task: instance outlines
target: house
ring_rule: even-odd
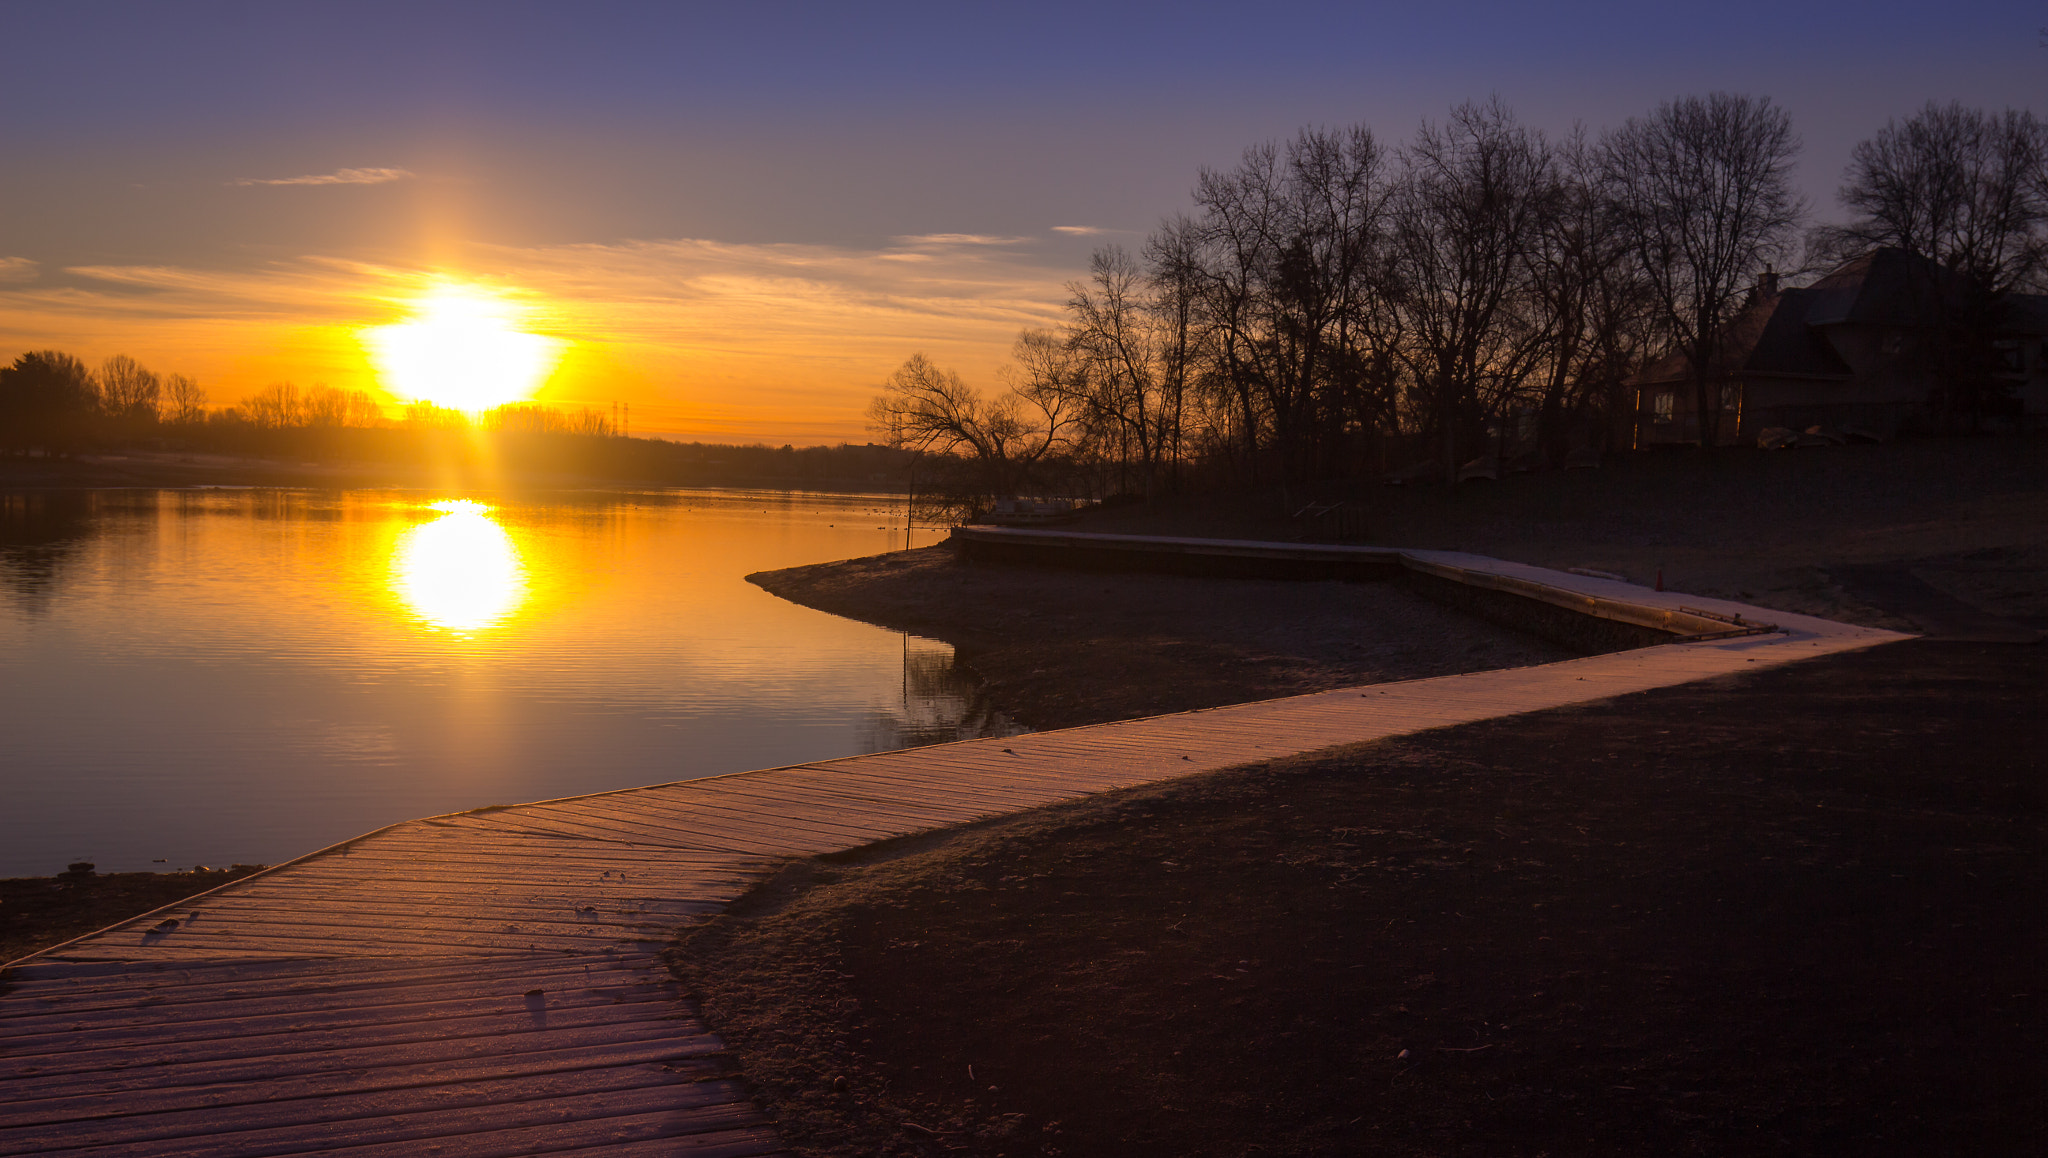
[[[1898,249],[1880,249],[1846,263],[1805,288],[1781,288],[1776,275],[1766,272],[1732,322],[1710,381],[1720,392],[1722,411],[1716,442],[1749,443],[1767,428],[1856,430],[1882,437],[1936,423],[1944,376],[1933,353],[1943,295],[1953,302],[1958,279],[1932,260]],[[2048,427],[2048,295],[2009,295],[2003,318],[1988,338],[1991,374],[2010,394],[1979,409],[1998,426]],[[1653,363],[1629,382],[1636,390],[1636,446],[1697,442],[1700,438],[1689,358],[1675,353]]]

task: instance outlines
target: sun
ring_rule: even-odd
[[[525,331],[522,310],[487,288],[443,282],[415,301],[411,320],[364,330],[362,336],[383,387],[400,399],[474,412],[530,398],[552,372],[564,342]]]

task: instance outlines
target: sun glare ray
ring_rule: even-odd
[[[524,330],[522,311],[502,297],[478,287],[443,282],[416,301],[411,320],[366,329],[361,334],[382,385],[395,396],[410,402],[429,402],[452,409],[475,412],[530,398],[552,373],[566,342]]]
[[[468,500],[449,500],[430,505],[441,515],[405,531],[396,545],[391,570],[392,585],[403,604],[422,620],[435,627],[466,635],[497,625],[518,610],[527,593],[526,569],[511,536],[491,517],[490,507]]]

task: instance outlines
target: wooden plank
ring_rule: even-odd
[[[680,1158],[744,1158],[782,1153],[774,1134],[749,1107],[716,1107],[667,1115],[630,1115],[580,1122],[435,1139],[431,1151],[437,1158],[512,1158],[519,1155],[612,1153],[659,1154]],[[420,1153],[416,1143],[410,1141],[393,1144],[287,1152],[291,1154],[313,1153],[351,1158],[413,1158]]]
[[[394,1040],[416,1040],[408,1027],[414,1024],[453,1036],[543,1031],[559,1025],[567,1027],[645,1020],[687,1023],[686,1032],[702,1032],[690,1013],[670,995],[621,1000],[570,1001],[558,994],[529,999],[513,994],[494,1000],[429,1003],[413,1014],[407,1005],[384,1006],[361,1010],[322,1010],[303,1015],[269,1013],[186,1022],[88,1027],[69,1033],[27,1035],[10,1041],[1,1067],[42,1072],[70,1067],[69,1056],[86,1052],[165,1047],[181,1057],[197,1056],[189,1046],[215,1041],[242,1057],[253,1051],[279,1053],[338,1048],[396,1033]],[[352,1040],[344,1030],[362,1031]]]
[[[532,1150],[528,1152],[563,1155],[572,1158],[756,1158],[795,1158],[782,1149],[772,1127],[759,1127],[630,1142],[607,1143],[589,1147],[578,1146],[573,1149]]]
[[[11,976],[17,1000],[32,995],[39,1001],[61,994],[102,993],[129,1000],[148,991],[222,987],[251,992],[296,992],[325,985],[353,986],[409,983],[410,978],[489,977],[527,970],[546,971],[579,969],[617,973],[641,970],[664,974],[659,960],[653,953],[604,963],[590,956],[565,959],[555,954],[533,954],[524,963],[511,959],[489,964],[470,957],[441,954],[404,955],[380,958],[368,957],[344,962],[324,960],[260,961],[223,960],[194,964],[125,963],[41,963],[18,967]]]
[[[726,785],[715,795],[700,792],[689,798],[676,794],[652,795],[634,801],[631,807],[635,813],[676,832],[689,832],[691,826],[730,815],[749,820],[770,818],[778,822],[797,819],[824,834],[865,833],[869,825],[834,813],[764,812],[756,802],[791,803],[790,798],[773,788],[763,789],[760,781],[746,785]],[[591,823],[603,823],[610,813],[592,805]]]
[[[118,963],[74,964],[33,963],[17,967],[8,978],[14,990],[9,1001],[0,1004],[0,1022],[24,1000],[44,1001],[96,993],[131,998],[136,991],[172,987],[182,991],[193,987],[234,986],[285,988],[326,983],[349,985],[375,984],[379,978],[402,975],[461,977],[475,965],[469,958],[457,956],[407,956],[343,963],[326,961],[262,962],[222,961],[202,966],[131,965]],[[534,963],[553,961],[552,957],[535,956]],[[505,963],[497,968],[514,971],[518,966]]]
[[[768,831],[785,830],[821,839],[840,839],[850,835],[864,837],[872,827],[872,823],[859,814],[847,814],[815,808],[763,808],[756,794],[743,790],[726,789],[715,796],[692,800],[685,805],[662,807],[663,802],[649,801],[646,812],[659,818],[660,824],[683,840],[696,839],[708,826],[753,825]],[[584,823],[605,823],[604,818],[592,816]]]
[[[879,805],[857,801],[860,794],[875,800],[895,799],[922,809],[928,804],[946,804],[980,813],[1015,810],[1019,803],[1041,798],[1047,791],[1065,789],[1078,775],[1092,775],[1100,764],[1078,770],[1042,764],[1031,769],[995,773],[973,766],[933,768],[930,775],[916,778],[863,775],[858,778],[858,795],[847,793],[851,805],[881,811]],[[783,792],[845,793],[845,787],[833,788],[832,781],[850,779],[834,775],[830,780],[824,777],[793,779]]]
[[[777,837],[772,831],[756,825],[736,831],[714,823],[697,828],[693,838],[695,851],[722,851],[744,855],[787,855],[782,851],[785,846],[809,842]],[[393,846],[402,850],[430,857],[437,854],[433,848],[406,849],[402,846]],[[630,863],[629,850],[621,848],[613,863]],[[536,857],[537,861],[558,859]],[[603,862],[592,860],[586,863],[593,865]],[[580,865],[587,862],[580,859],[574,863]]]
[[[99,1158],[117,1153],[145,1153],[154,1158],[257,1158],[303,1152],[420,1153],[433,1143],[435,1154],[531,1153],[505,1147],[522,1133],[530,1140],[540,1127],[560,1127],[559,1139],[578,1129],[592,1130],[596,1140],[631,1140],[604,1138],[608,1119],[646,1120],[649,1130],[640,1136],[654,1137],[760,1124],[760,1119],[736,1084],[716,1081],[660,1086],[517,1103],[416,1112],[394,1117],[294,1124],[165,1140],[145,1139],[146,1146],[112,1143],[76,1148],[15,1150],[0,1135],[0,1155],[41,1154]]]
[[[260,1102],[273,1103],[427,1086],[637,1065],[665,1064],[692,1081],[720,1070],[718,1041],[708,1035],[683,1041],[699,1044],[693,1050],[671,1038],[526,1052],[493,1053],[485,1057],[419,1064],[337,1069],[317,1073],[280,1076],[261,1081],[236,1080],[21,1100],[7,1106],[5,1120],[12,1125],[48,1124],[123,1115],[163,1113]]]
[[[187,929],[176,937],[124,930],[102,936],[103,948],[118,947],[124,952],[165,957],[203,952],[215,958],[247,954],[297,952],[301,955],[389,955],[409,947],[427,950],[457,947],[498,952],[514,952],[548,948],[567,951],[586,950],[605,940],[633,936],[632,931],[611,929],[576,936],[508,927],[496,932],[452,926],[434,930],[414,930],[397,926],[375,930],[325,924],[306,918],[287,922],[269,922],[237,928],[231,924]],[[368,952],[370,946],[383,946],[382,952]]]
[[[509,914],[534,910],[556,910],[579,915],[594,905],[600,913],[621,916],[691,916],[720,902],[629,893],[580,888],[548,892],[490,893],[479,889],[473,892],[425,885],[419,882],[393,881],[388,888],[338,887],[315,884],[297,885],[280,882],[263,890],[207,903],[205,911],[236,911],[256,907],[291,908],[304,906],[345,907],[376,901],[398,907],[440,910],[458,906],[476,914]],[[728,895],[746,887],[736,881],[723,891]]]
[[[818,820],[830,815],[844,818],[836,823],[842,834],[869,840],[878,829],[885,830],[892,820],[924,822],[951,817],[963,819],[986,814],[971,805],[938,806],[912,798],[902,790],[890,795],[831,786],[822,782],[807,783],[802,791],[734,791],[728,794],[731,800],[755,802],[748,811],[768,823],[779,823],[785,818],[803,817]]]
[[[553,974],[523,969],[513,975],[484,981],[453,979],[424,984],[360,986],[351,989],[262,995],[236,994],[172,1002],[166,999],[132,998],[128,1003],[87,1010],[69,1009],[9,1020],[0,1036],[0,1049],[14,1049],[24,1039],[45,1034],[108,1030],[117,1026],[159,1026],[173,1018],[181,1028],[222,1018],[292,1015],[303,1018],[343,1009],[358,1014],[371,1010],[418,1010],[459,1002],[521,1000],[534,989],[544,990],[551,1000],[557,995],[593,1004],[614,1004],[621,1000],[674,1000],[680,993],[675,983],[644,979],[605,982],[583,974]]]
[[[266,1097],[259,1101],[151,1111],[123,1108],[112,1114],[33,1125],[10,1126],[0,1143],[18,1152],[163,1142],[252,1131],[315,1127],[370,1118],[394,1118],[434,1111],[473,1109],[508,1103],[584,1097],[690,1084],[692,1079],[650,1064],[630,1064],[517,1076],[488,1076],[472,1081],[449,1081],[371,1090],[345,1089],[336,1093],[290,1099]]]
[[[597,987],[673,984],[658,958],[649,952],[634,959],[552,954],[500,959],[459,958],[465,968],[390,968],[391,958],[362,957],[348,961],[304,960],[283,962],[267,977],[260,963],[237,963],[232,972],[215,968],[128,963],[122,973],[66,984],[46,979],[18,989],[6,1007],[21,1007],[20,1015],[0,1022],[0,1038],[15,1025],[99,1009],[141,1007],[163,1010],[167,1016],[191,1003],[281,1000],[311,1002],[356,1000],[365,993],[451,989],[485,993],[532,978]],[[40,966],[45,976],[62,966]],[[321,966],[317,969],[299,969],[292,966]]]
[[[663,1021],[680,1037],[705,1032],[702,1025],[678,1006],[669,1005],[667,1014],[658,1013],[649,1002],[624,1006],[605,1006],[550,1010],[544,1018],[520,1012],[490,1012],[441,1018],[429,1023],[388,1022],[330,1030],[307,1028],[233,1038],[208,1039],[205,1043],[141,1043],[34,1054],[12,1054],[0,1059],[0,1078],[26,1077],[34,1074],[83,1073],[127,1066],[158,1066],[252,1058],[275,1059],[376,1045],[402,1046],[428,1041],[468,1038],[521,1039],[523,1035]]]
[[[472,924],[553,922],[581,930],[597,926],[673,925],[722,907],[717,899],[657,900],[642,897],[614,899],[584,894],[566,894],[522,904],[461,904],[458,897],[406,894],[383,896],[365,890],[340,896],[311,892],[296,895],[272,893],[207,906],[195,914],[181,913],[179,929],[204,927],[205,923],[318,914],[324,922],[350,924],[396,920],[418,913],[423,919],[460,920]],[[175,938],[178,929],[162,935]]]
[[[367,1045],[289,1055],[196,1059],[165,1066],[125,1063],[102,1069],[49,1071],[10,1077],[0,1089],[0,1102],[22,1103],[45,1100],[88,1087],[92,1092],[123,1093],[199,1088],[228,1082],[260,1092],[272,1082],[329,1077],[354,1080],[352,1075],[415,1065],[447,1068],[461,1063],[498,1064],[492,1059],[511,1059],[549,1051],[588,1050],[599,1052],[656,1046],[677,1049],[679,1056],[703,1056],[723,1052],[724,1044],[710,1034],[684,1034],[668,1021],[635,1021],[569,1028],[552,1026],[547,1032],[513,1038],[489,1035]]]
[[[172,938],[251,913],[301,914],[344,923],[382,917],[385,912],[465,912],[469,921],[548,919],[582,928],[595,921],[684,919],[695,915],[718,902],[718,895],[705,896],[710,890],[692,889],[696,896],[605,895],[597,890],[570,889],[518,903],[480,898],[470,906],[445,893],[357,889],[341,892],[312,887],[301,889],[277,889],[214,900],[203,906],[182,907],[117,927]],[[727,896],[744,889],[733,885],[719,892]],[[177,926],[160,929],[166,920],[177,920]]]
[[[684,846],[693,845],[710,826],[729,819],[751,821],[770,831],[795,833],[802,832],[818,839],[838,839],[850,832],[859,833],[867,828],[856,819],[805,814],[765,815],[744,808],[737,796],[727,794],[715,802],[708,802],[686,820],[679,816],[668,820],[660,826],[663,838]],[[537,806],[531,811],[522,810],[503,814],[503,823],[509,826],[556,825],[563,831],[600,830],[608,826],[624,826],[637,823],[595,814],[577,815],[557,806]]]
[[[648,858],[614,858],[609,869],[592,866],[565,866],[545,861],[521,862],[516,858],[483,858],[438,852],[430,859],[396,850],[357,857],[348,873],[328,873],[315,866],[307,871],[292,873],[266,885],[318,884],[328,887],[359,885],[424,887],[505,890],[527,888],[610,890],[623,896],[635,888],[674,889],[749,881],[758,874],[732,853],[725,853],[734,871],[713,873],[691,867],[671,869]],[[367,879],[360,874],[366,869],[394,875]],[[400,874],[409,865],[410,873]]]
[[[503,992],[486,996],[428,998],[312,1009],[241,1009],[206,1017],[189,1012],[172,1021],[104,1023],[90,1020],[4,1038],[10,1062],[90,1048],[132,1045],[184,1043],[309,1030],[336,1031],[355,1026],[382,1026],[406,1022],[428,1023],[480,1016],[524,1016],[541,1024],[572,1009],[604,1009],[623,1017],[668,1015],[676,996],[653,988],[630,995],[611,992],[593,993],[573,988],[536,986],[525,992]],[[525,996],[538,989],[540,997]]]
[[[377,939],[352,939],[315,934],[297,935],[286,929],[275,934],[238,938],[196,938],[177,945],[143,943],[137,940],[114,937],[97,937],[63,950],[56,960],[71,962],[126,961],[169,964],[204,963],[225,958],[289,960],[388,956],[397,953],[446,951],[449,941],[392,937]],[[536,952],[555,952],[563,955],[642,952],[651,947],[648,943],[622,939],[610,942],[590,940],[547,946],[508,935],[500,941],[474,937],[461,939],[464,951],[482,958],[528,956]]]

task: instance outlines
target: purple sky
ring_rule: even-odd
[[[925,348],[986,379],[1020,323],[1056,315],[1060,286],[1104,240],[1131,242],[1185,200],[1198,166],[1228,166],[1246,145],[1313,125],[1365,123],[1396,144],[1456,102],[1501,93],[1527,122],[1549,131],[1610,126],[1676,95],[1722,89],[1770,96],[1789,110],[1805,143],[1799,179],[1823,217],[1854,142],[1932,99],[2048,112],[2048,3],[1030,5],[53,3],[0,0],[0,311],[0,356],[52,344],[95,358],[121,350],[211,380],[220,401],[277,376],[348,384],[361,367],[325,332],[386,319],[406,279],[446,271],[537,295],[539,323],[596,350],[562,400],[602,400],[601,375],[674,432],[767,437],[778,413],[790,438],[862,438],[857,411],[876,381],[913,349]],[[654,321],[668,293],[695,322],[670,329]],[[707,418],[713,395],[738,402]],[[351,297],[349,278],[382,287]]]

